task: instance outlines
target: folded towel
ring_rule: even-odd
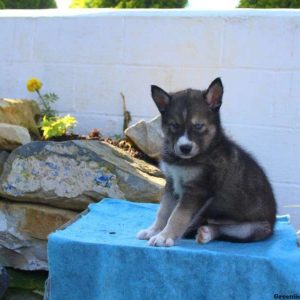
[[[149,247],[145,241],[137,240],[136,235],[137,231],[148,226],[153,222],[158,205],[135,203],[122,200],[106,199],[98,203],[89,206],[89,212],[64,229],[50,235],[48,247],[50,278],[51,282],[50,293],[51,300],[122,300],[133,300],[137,299],[146,300],[164,299],[168,300],[213,299],[254,299],[274,299],[282,295],[295,295],[299,297],[289,299],[300,299],[300,251],[296,244],[296,235],[286,216],[278,219],[274,235],[267,240],[253,243],[234,243],[218,241],[213,241],[204,245],[197,244],[194,240],[180,240],[176,246],[169,248]]]

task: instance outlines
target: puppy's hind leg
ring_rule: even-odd
[[[259,221],[255,222],[236,223],[230,224],[227,221],[226,224],[210,224],[206,226],[202,226],[198,229],[198,233],[196,237],[197,242],[202,243],[206,243],[210,241],[215,239],[236,242],[251,242],[263,240],[267,238],[272,235],[273,229],[270,223],[266,221]]]

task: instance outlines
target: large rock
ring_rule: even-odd
[[[0,151],[0,176],[2,173],[4,164],[6,161],[9,155],[9,152],[5,151]]]
[[[32,135],[36,137],[40,137],[39,132],[37,125],[37,123],[41,113],[38,105],[35,101],[31,100],[11,99],[3,98],[5,99],[0,99],[0,123],[6,123],[21,126],[27,128]]]
[[[153,119],[149,121],[142,120],[131,126],[126,129],[125,132],[126,136],[130,138],[134,143],[137,147],[149,156],[156,159],[159,159],[160,153],[161,148],[163,143],[163,133],[161,127],[161,118],[162,117],[158,116]]]
[[[59,227],[75,217],[78,213],[63,209],[53,208],[42,205],[38,205],[17,203],[1,200],[0,205],[0,264],[6,266],[12,267],[25,270],[47,270],[48,266],[47,261],[47,238],[48,234],[54,231]]]
[[[57,207],[68,208],[79,211],[85,209],[89,203],[97,201],[105,197],[112,197],[144,202],[158,202],[165,182],[157,168],[142,161],[133,158],[115,147],[99,141],[68,141],[66,142],[32,142],[13,151],[4,165],[4,169],[0,179],[0,193],[4,198],[19,201],[42,203]]]
[[[31,140],[31,138],[27,128],[15,125],[8,124],[4,123],[0,123],[0,150],[12,150],[22,145],[29,143]]]

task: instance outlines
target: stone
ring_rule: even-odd
[[[4,299],[1,297],[3,297],[9,285],[9,277],[7,273],[5,268],[1,266],[0,267],[0,299]]]
[[[33,203],[43,203],[54,207],[58,207],[81,211],[86,208],[89,203],[96,202],[105,197],[118,198],[142,202],[158,202],[165,182],[159,169],[138,159],[133,158],[123,151],[104,142],[87,140],[79,141],[53,142],[32,142],[16,149],[12,152],[4,165],[4,169],[0,178],[0,195],[7,199]]]
[[[13,150],[21,145],[23,145],[30,142],[31,138],[27,128],[25,128],[20,126],[3,123],[0,123],[0,149],[5,150]]]
[[[150,157],[157,159],[159,159],[160,155],[160,151],[163,143],[163,133],[161,127],[161,118],[162,117],[158,116],[153,119],[149,121],[142,120],[133,125],[129,127],[125,130],[125,135],[142,151]]]
[[[9,155],[9,152],[5,151],[0,151],[0,176],[2,173],[4,164],[6,161]]]
[[[21,126],[27,128],[30,133],[35,137],[40,137],[40,135],[37,124],[41,115],[40,109],[36,101],[32,100],[10,99],[6,98],[2,98],[0,101],[0,123],[4,123]]]
[[[76,212],[56,208],[48,207],[43,205],[15,203],[1,199],[0,206],[0,264],[7,267],[11,267],[24,270],[47,270],[48,266],[47,261],[47,236],[58,228],[77,216]]]

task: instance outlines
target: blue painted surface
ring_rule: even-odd
[[[110,175],[105,175],[101,173],[103,172],[97,172],[95,179],[96,184],[98,184],[105,187],[111,187],[112,183],[111,182],[112,177],[114,176]]]
[[[80,300],[84,299],[93,300],[107,300],[164,299],[168,300],[213,299],[254,299],[273,299],[275,294],[300,294],[300,250],[296,246],[296,234],[286,218],[278,221],[274,237],[262,242],[241,244],[228,242],[214,241],[204,245],[199,245],[193,240],[181,240],[176,247],[168,248],[157,248],[147,246],[146,242],[135,239],[137,231],[148,226],[152,223],[158,206],[154,204],[141,204],[118,200],[105,199],[101,203],[89,205],[90,212],[65,229],[50,235],[48,249],[51,284],[51,300]]]

